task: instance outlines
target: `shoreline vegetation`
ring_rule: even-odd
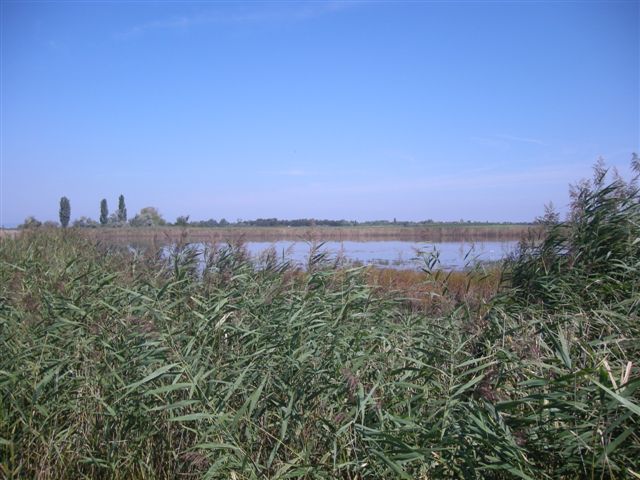
[[[73,228],[89,239],[111,242],[141,241],[166,243],[185,239],[190,242],[206,242],[215,243],[224,242],[277,241],[281,240],[298,241],[379,241],[388,240],[426,242],[467,241],[483,241],[520,240],[532,231],[541,231],[540,225],[532,224],[435,224],[431,225],[413,226],[313,226],[283,227],[261,226],[194,227],[186,226],[143,227],[119,227]],[[16,235],[25,229],[5,229],[0,231],[2,236]]]
[[[304,241],[346,241],[389,240],[424,241],[440,242],[447,241],[512,240],[520,240],[533,225],[454,226],[441,226],[436,225],[419,227],[397,227],[389,226],[367,227],[333,227],[327,226],[305,227],[262,227],[174,228],[155,228],[135,230],[130,228],[125,232],[120,232],[116,229],[97,230],[86,233],[107,240],[125,238],[130,234],[134,238],[158,239],[169,238],[175,241],[185,234],[188,241],[209,242],[234,241],[276,241],[281,240]]]
[[[167,257],[154,249],[132,250],[90,236],[82,229],[33,228],[0,243],[0,478],[74,479],[79,478],[208,478],[212,479],[303,478],[501,479],[640,478],[640,197],[637,180],[605,182],[606,171],[596,169],[593,180],[579,184],[572,192],[572,217],[566,223],[549,214],[541,241],[533,232],[523,239],[517,252],[496,268],[444,273],[428,257],[421,272],[396,272],[366,268],[335,268],[322,252],[311,254],[305,272],[267,255],[258,269],[240,243],[210,249],[203,256],[187,241],[175,242]]]

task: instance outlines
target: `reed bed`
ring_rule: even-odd
[[[213,243],[241,241],[264,241],[268,242],[283,240],[312,242],[317,241],[367,241],[398,240],[419,242],[474,241],[499,241],[518,240],[532,229],[537,230],[537,226],[528,224],[516,225],[443,225],[435,224],[416,227],[411,226],[403,227],[386,226],[370,227],[327,227],[323,226],[311,227],[218,227],[211,228],[177,227],[131,228],[109,228],[81,229],[84,235],[95,240],[126,243],[137,242],[174,242],[180,239],[186,231],[188,241]]]
[[[18,235],[19,231],[15,229],[10,229],[0,228],[0,238],[13,238]]]
[[[366,272],[366,281],[377,295],[387,295],[398,300],[404,298],[405,305],[417,313],[423,313],[431,316],[449,314],[462,304],[474,309],[487,307],[499,290],[501,283],[502,272],[500,267],[495,266],[479,267],[462,271],[444,271],[440,270],[430,271],[397,270],[388,268],[368,268]]]
[[[199,254],[189,243],[177,243],[168,259],[152,249],[131,251],[65,231],[36,231],[0,240],[0,477],[53,479],[78,478],[345,478],[464,478],[640,478],[639,394],[640,212],[637,189],[620,196],[620,190],[603,187],[585,193],[581,217],[575,222],[551,227],[543,242],[526,242],[502,271],[449,275],[430,264],[410,279],[395,280],[363,268],[335,269],[320,252],[311,256],[305,273],[267,256],[257,269],[241,247],[210,248],[199,264]],[[410,284],[440,302],[417,308],[406,288]]]

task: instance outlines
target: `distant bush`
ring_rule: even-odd
[[[99,226],[100,224],[94,220],[89,217],[83,216],[82,216],[73,221],[73,227],[80,228],[95,228]]]
[[[181,216],[177,217],[175,224],[177,226],[185,226],[189,225],[189,215],[185,215],[187,216]]]
[[[145,227],[162,226],[166,224],[166,221],[162,217],[159,212],[155,207],[146,207],[141,209],[139,213],[129,222],[131,226],[138,227]]]
[[[234,223],[221,218],[220,223],[213,219],[189,222],[189,226],[196,227],[204,227],[227,226],[231,225],[241,227],[313,227],[317,226],[322,227],[380,227],[384,226],[411,227],[430,226],[435,224],[439,225],[454,226],[482,226],[491,223],[486,221],[482,222],[466,221],[463,220],[450,222],[436,222],[431,219],[420,221],[390,221],[384,220],[362,221],[340,219],[340,220],[306,218],[297,219],[260,218],[253,220],[239,220]],[[522,225],[522,223],[506,222],[501,222],[500,225]]]
[[[196,227],[214,227],[218,226],[218,224],[217,220],[213,219],[208,219],[210,220],[197,221],[193,221],[189,222],[189,226]]]
[[[113,212],[108,217],[106,226],[111,227],[123,227],[127,226],[127,222],[124,222],[119,219],[119,216],[117,212]]]
[[[22,224],[18,225],[19,230],[20,229],[28,229],[37,228],[43,225],[42,224],[42,223],[33,216],[26,217]]]

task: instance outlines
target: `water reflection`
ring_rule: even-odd
[[[293,266],[304,269],[309,263],[309,256],[315,254],[323,254],[326,261],[339,265],[363,265],[404,270],[417,270],[426,266],[427,262],[437,256],[434,267],[449,270],[461,270],[482,263],[499,262],[516,249],[518,241],[450,242],[423,243],[404,241],[332,241],[317,243],[283,240],[272,242],[246,242],[241,244],[241,248],[255,261],[259,268],[266,261],[287,262]],[[198,251],[201,258],[204,252],[211,252],[213,246],[208,243],[189,243],[191,250]],[[168,257],[175,251],[175,243],[161,247],[162,255]],[[151,245],[142,243],[138,244],[132,242],[127,245],[132,250],[143,250]],[[222,247],[228,243],[219,243],[217,247]]]
[[[247,242],[245,246],[253,258],[258,258],[265,251],[274,250],[280,260],[287,260],[300,267],[306,266],[312,247],[327,254],[329,258],[351,263],[398,269],[417,269],[425,266],[424,253],[428,256],[437,252],[440,267],[446,269],[460,269],[481,262],[496,262],[501,260],[514,250],[517,245],[516,241],[420,243],[401,241],[369,241],[365,242],[349,241],[338,242],[330,241],[315,246],[305,242],[278,241],[274,242]]]

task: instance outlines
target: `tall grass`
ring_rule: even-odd
[[[585,193],[581,217],[574,222],[553,227],[542,244],[525,244],[507,267],[501,290],[489,303],[484,295],[470,297],[460,281],[429,271],[414,279],[430,293],[447,299],[446,309],[415,309],[401,288],[395,293],[381,287],[366,269],[333,269],[320,254],[311,258],[307,273],[296,272],[272,257],[257,270],[239,246],[208,250],[203,267],[190,244],[178,243],[168,260],[151,249],[133,252],[88,240],[72,232],[32,232],[0,241],[0,477],[13,478],[534,478],[636,478],[640,475],[639,388],[640,216],[637,191],[600,186]]]
[[[382,241],[386,240],[420,242],[473,241],[499,241],[518,240],[534,226],[525,224],[519,225],[504,225],[498,224],[490,225],[450,225],[434,224],[417,227],[413,226],[341,227],[318,226],[314,227],[248,227],[244,226],[207,228],[203,227],[110,228],[80,229],[83,235],[96,240],[124,243],[161,241],[170,243],[176,241],[186,232],[190,242],[206,242],[215,243],[241,240],[246,241],[277,241],[281,240],[302,241]]]

